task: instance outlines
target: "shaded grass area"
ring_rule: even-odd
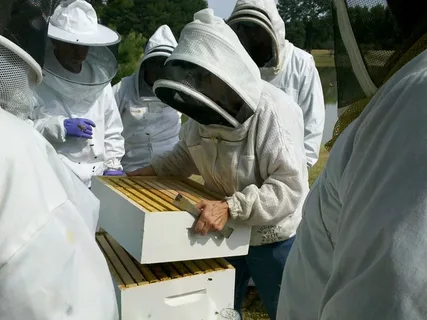
[[[333,52],[330,50],[312,50],[311,54],[313,55],[316,65],[317,68],[324,68],[335,67],[335,64]]]

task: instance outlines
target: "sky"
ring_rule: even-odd
[[[231,13],[235,5],[236,1],[237,0],[208,0],[208,4],[210,8],[214,9],[216,15],[223,18],[228,18]]]

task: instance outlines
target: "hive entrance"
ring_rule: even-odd
[[[105,232],[99,232],[96,236],[97,242],[107,261],[108,266],[112,275],[120,289],[124,289],[159,282],[191,276],[224,270],[233,268],[227,261],[221,258],[215,259],[209,259],[189,261],[164,263],[145,265],[139,263],[131,256],[109,235]]]
[[[202,190],[203,186],[197,187],[197,183],[184,180],[171,178],[149,177],[103,177],[102,181],[120,193],[125,197],[131,200],[139,205],[147,212],[183,211],[173,205],[173,201],[179,193],[188,199],[192,204],[196,204],[204,199],[209,200],[214,200],[220,198],[210,193]]]

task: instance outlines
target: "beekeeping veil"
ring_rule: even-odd
[[[409,38],[401,33],[402,23],[398,24],[395,18],[396,12],[391,13],[386,0],[334,0],[333,12],[335,43],[335,63],[337,76],[338,100],[338,111],[340,118],[335,126],[333,139],[325,145],[328,149],[332,148],[333,144],[341,133],[351,122],[355,120],[376,93],[379,87],[387,81],[398,69],[415,56],[410,57],[410,59],[403,59],[404,55],[419,37],[418,35],[408,43]],[[382,11],[382,23],[373,23],[373,13],[377,18]],[[416,6],[421,8],[425,5],[420,2],[414,1],[409,8]],[[420,14],[416,11],[411,14],[414,18]],[[391,1],[397,3],[401,0]],[[385,33],[384,30],[391,30]]]
[[[221,19],[215,16],[212,9],[205,9],[194,14],[194,21],[185,26],[181,34],[178,45],[170,57],[166,62],[162,79],[156,81],[153,88],[156,96],[168,105],[198,122],[205,125],[219,125],[233,127],[238,127],[254,114],[260,99],[262,87],[262,83],[259,70],[239,41],[232,29]]]
[[[44,53],[48,24],[47,20],[56,4],[55,0],[0,0],[0,107],[22,119],[27,119],[30,113],[32,97],[32,89],[42,81],[42,72],[41,67],[44,61]]]
[[[260,66],[258,61],[257,63],[261,69],[273,69],[276,73],[280,71],[284,63],[287,48],[291,45],[285,38],[286,33],[285,28],[285,24],[278,11],[275,0],[238,0],[232,13],[227,22],[236,33],[245,48],[253,58],[255,60],[265,59]],[[268,36],[271,47],[270,56],[256,58],[261,50],[258,45],[261,41],[265,41],[255,31],[260,28],[265,31]]]
[[[89,50],[87,57],[82,66],[82,71],[78,74],[70,72],[61,65],[55,55],[52,41],[47,42],[46,59],[44,67],[45,75],[44,83],[56,92],[64,106],[73,109],[69,112],[86,112],[102,91],[111,81],[117,72],[117,61],[112,47],[120,42],[120,36],[114,31],[99,24],[97,15],[93,7],[84,0],[63,1],[55,10],[50,20],[48,35],[51,39],[75,45],[87,46]]]
[[[172,53],[177,45],[177,42],[170,28],[166,25],[161,25],[151,37],[148,41],[145,48],[145,53],[140,65],[138,73],[138,77],[136,77],[136,85],[138,97],[148,97],[153,95],[152,89],[153,83],[147,83],[145,79],[145,71],[153,65],[149,62],[154,62],[155,59],[159,59],[162,61],[162,66],[156,65],[158,62],[154,63],[156,70],[156,72],[160,72],[159,68],[162,67],[165,61],[161,60],[166,60]]]

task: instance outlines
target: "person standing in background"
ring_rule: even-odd
[[[121,135],[123,127],[110,82],[117,72],[117,62],[114,55],[107,46],[120,42],[120,37],[116,32],[98,24],[96,12],[90,4],[83,0],[77,0],[72,2],[64,2],[56,8],[50,20],[48,34],[51,40],[48,44],[44,68],[45,76],[43,82],[36,90],[36,99],[32,117],[35,127],[54,147],[62,159],[81,180],[90,188],[92,176],[101,175],[124,175],[120,161],[124,154],[124,140]]]
[[[296,47],[285,38],[286,34],[285,25],[278,11],[275,0],[238,0],[232,13],[227,22],[237,34],[241,42],[251,57],[260,68],[262,79],[282,90],[290,96],[302,108],[304,120],[304,142],[308,167],[310,168],[318,161],[325,121],[325,106],[321,81],[312,56],[308,53]]]
[[[122,79],[113,89],[122,119],[124,128],[123,133],[125,140],[125,154],[122,160],[124,171],[129,172],[148,165],[154,156],[170,151],[179,140],[179,133],[181,126],[180,113],[161,102],[154,94],[152,90],[153,85],[160,75],[165,62],[177,45],[176,39],[168,26],[164,25],[159,27],[147,43],[144,56],[137,72],[130,76]]]

